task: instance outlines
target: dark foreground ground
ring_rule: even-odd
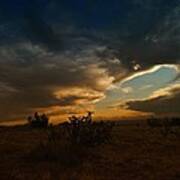
[[[94,180],[105,179],[109,180],[113,179],[124,180],[132,180],[136,179],[149,180],[180,180],[180,128],[176,127],[172,130],[177,133],[171,133],[167,136],[163,135],[161,127],[151,128],[143,124],[137,125],[129,125],[117,125],[113,128],[112,135],[112,141],[109,143],[87,148],[85,146],[86,155],[81,158],[78,163],[72,164],[66,162],[73,160],[69,157],[64,165],[60,160],[50,159],[46,158],[42,159],[37,157],[38,151],[38,147],[47,140],[47,130],[39,129],[33,129],[26,127],[12,127],[0,128],[0,179],[2,180],[6,179],[39,180],[57,179],[61,180],[65,179],[70,180],[87,180],[85,179]],[[42,153],[42,148],[38,152]]]

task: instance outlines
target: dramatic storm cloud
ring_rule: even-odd
[[[36,110],[48,112],[52,116],[60,116],[64,115],[63,118],[69,114],[82,113],[88,110],[98,111],[104,113],[104,108],[112,106],[117,106],[126,102],[129,108],[127,115],[132,111],[154,112],[158,103],[166,103],[168,111],[168,101],[175,102],[171,99],[177,99],[179,89],[172,91],[172,98],[148,99],[154,92],[163,88],[167,88],[173,84],[179,85],[180,43],[180,0],[113,0],[109,1],[103,0],[60,0],[8,0],[0,2],[0,113],[0,121],[23,119],[25,117]],[[146,104],[153,108],[146,109]],[[138,86],[134,85],[138,82]]]
[[[139,111],[149,112],[154,113],[158,115],[179,115],[179,108],[180,102],[179,104],[180,98],[180,86],[178,85],[179,86],[174,86],[157,91],[150,97],[146,99],[142,100],[131,101],[127,103],[128,108]]]

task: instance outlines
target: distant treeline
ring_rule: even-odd
[[[152,127],[162,126],[166,125],[164,126],[180,126],[180,117],[173,117],[169,118],[171,117],[167,117],[165,118],[151,118],[147,119],[147,124]]]

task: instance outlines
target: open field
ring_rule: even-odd
[[[38,150],[42,153],[42,149],[37,149],[48,140],[47,129],[33,129],[25,126],[19,127],[0,127],[0,180],[10,179],[43,180],[50,179],[54,180],[58,179],[62,180],[64,179],[71,180],[83,180],[90,179],[94,180],[105,179],[109,180],[113,179],[128,180],[134,179],[149,180],[176,180],[180,179],[180,127],[174,127],[174,133],[164,136],[161,127],[151,128],[144,124],[134,125],[136,124],[126,124],[122,125],[114,125],[112,132],[112,139],[109,143],[103,144],[93,147],[83,147],[82,155],[78,154],[79,159],[75,160],[79,162],[74,164],[70,162],[64,164],[59,160],[48,158],[37,158]],[[72,161],[71,157],[67,157],[67,161]],[[70,153],[76,153],[73,148]],[[58,156],[63,156],[60,152]]]

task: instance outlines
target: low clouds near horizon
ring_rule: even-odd
[[[137,111],[150,112],[155,114],[156,115],[168,116],[172,115],[175,116],[175,115],[179,116],[180,111],[179,113],[180,91],[180,83],[179,85],[175,85],[171,87],[165,88],[161,90],[157,91],[150,97],[146,99],[142,100],[138,100],[130,101],[126,103],[128,109],[134,110]]]

